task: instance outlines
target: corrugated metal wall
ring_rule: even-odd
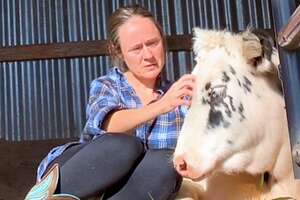
[[[18,45],[106,39],[106,26],[107,18],[113,10],[121,6],[136,3],[141,5],[152,11],[163,26],[166,34],[187,34],[192,32],[192,27],[197,26],[204,28],[239,30],[245,29],[248,25],[263,28],[272,28],[270,9],[270,0],[127,0],[0,0],[0,46],[11,46]],[[93,57],[89,58],[59,59],[19,62],[0,63],[0,137],[9,140],[27,140],[78,137],[85,122],[85,107],[88,96],[88,87],[92,79],[105,73],[110,66],[108,57]],[[191,52],[169,53],[167,61],[166,74],[171,81],[177,79],[181,74],[191,71],[193,63]]]

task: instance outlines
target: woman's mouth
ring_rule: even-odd
[[[149,67],[156,67],[156,64],[155,63],[149,64],[148,64],[144,66],[148,68]]]

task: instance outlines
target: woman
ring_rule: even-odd
[[[179,131],[182,124],[185,111],[183,105],[189,106],[193,91],[195,77],[191,75],[184,75],[167,90],[162,83],[161,74],[165,64],[166,44],[162,30],[149,11],[137,6],[130,6],[117,9],[109,19],[109,28],[108,45],[110,54],[117,67],[113,67],[106,75],[95,80],[91,83],[90,94],[87,110],[87,121],[80,142],[70,143],[53,149],[41,163],[38,170],[38,183],[27,195],[28,199],[36,193],[38,186],[44,182],[59,169],[58,184],[55,184],[54,177],[50,182],[56,185],[48,190],[54,192],[47,198],[58,199],[64,197],[84,199],[90,197],[102,195],[103,199],[116,200],[120,199],[141,200],[146,199],[165,200],[174,198],[181,184],[181,178],[174,169],[171,163],[171,156],[175,147]]]

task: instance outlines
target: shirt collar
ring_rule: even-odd
[[[124,71],[123,73],[118,67],[113,67],[111,73],[112,73],[117,77],[119,86],[121,90],[125,90],[129,91],[134,94],[135,93],[133,88],[128,82],[124,75]],[[156,92],[160,95],[158,96],[162,96],[165,93],[163,89],[163,86],[158,86],[160,87],[156,89]]]

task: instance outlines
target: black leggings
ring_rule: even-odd
[[[81,199],[85,199],[89,197],[104,195],[104,199],[115,200],[149,200],[153,199],[158,200],[167,200],[174,199],[177,192],[181,184],[182,179],[174,169],[171,160],[173,150],[162,149],[160,150],[149,150],[145,151],[141,140],[134,136],[123,134],[105,134],[94,140],[86,144],[77,145],[70,147],[52,163],[58,163],[60,167],[60,178],[56,193],[65,193],[75,195]]]

